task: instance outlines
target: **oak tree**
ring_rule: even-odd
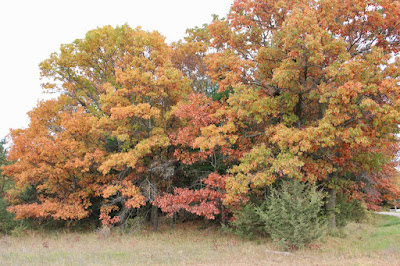
[[[17,162],[5,170],[17,181],[19,191],[14,192],[15,198],[14,204],[10,209],[20,217],[51,217],[57,219],[80,219],[91,214],[90,206],[97,202],[103,224],[123,223],[133,209],[152,202],[161,190],[169,184],[168,178],[173,174],[173,165],[171,165],[169,131],[174,128],[174,119],[170,117],[170,108],[191,90],[188,81],[171,62],[172,48],[165,43],[165,39],[158,32],[147,32],[124,25],[116,28],[108,26],[89,31],[83,39],[78,39],[70,44],[62,45],[59,53],[55,53],[40,64],[44,90],[62,94],[58,99],[42,103],[30,113],[31,121],[29,129],[12,131],[13,146],[9,157]],[[32,187],[37,195],[32,202],[24,202],[19,196],[26,185]],[[153,208],[153,217],[157,216],[157,208]]]
[[[226,181],[227,196],[224,203],[230,204],[251,190],[266,186],[281,178],[293,178],[311,182],[321,181],[329,193],[328,210],[333,213],[336,193],[342,185],[357,184],[362,180],[366,183],[363,172],[378,173],[382,167],[393,167],[392,161],[396,158],[400,103],[399,70],[400,60],[392,55],[400,50],[400,6],[398,1],[379,0],[369,1],[291,1],[269,0],[236,0],[226,19],[217,19],[208,27],[212,37],[211,46],[218,51],[208,55],[207,61],[212,81],[218,83],[220,91],[231,90],[224,113],[229,111],[239,139],[244,136],[252,140],[251,148],[242,156],[240,164],[230,170],[231,175]],[[335,227],[335,220],[332,214],[331,225]]]

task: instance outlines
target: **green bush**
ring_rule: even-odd
[[[256,209],[259,215],[265,224],[265,229],[270,235],[273,240],[278,242],[286,248],[291,249],[297,249],[315,241],[323,236],[326,232],[326,219],[321,215],[323,203],[324,193],[318,190],[315,185],[308,185],[298,181],[284,181],[279,189],[273,188],[264,205]]]
[[[243,238],[252,239],[256,236],[262,235],[266,234],[264,221],[261,218],[257,211],[258,206],[255,203],[251,202],[242,206],[237,210],[233,211],[235,220],[230,223],[228,230],[234,233]]]
[[[349,200],[345,194],[341,194],[337,196],[336,209],[336,223],[338,227],[345,227],[349,221],[353,221],[358,223],[362,222],[366,220],[368,216],[368,212],[366,208],[361,201],[354,199]]]
[[[1,234],[8,233],[17,225],[17,223],[14,219],[14,215],[8,212],[6,209],[8,205],[5,199],[1,198],[0,199],[0,232]]]
[[[124,233],[128,233],[132,234],[135,233],[139,233],[145,228],[146,224],[146,217],[143,215],[139,215],[132,218],[127,219],[124,225],[121,226],[120,231]]]
[[[326,220],[322,210],[325,194],[314,185],[310,184],[305,184],[298,181],[285,181],[280,185],[275,185],[275,187],[270,187],[268,195],[265,200],[259,203],[251,201],[241,208],[233,212],[235,220],[230,223],[231,228],[230,230],[242,237],[251,238],[256,235],[268,236],[281,245],[286,249],[297,249],[315,241],[324,236],[327,231]]]

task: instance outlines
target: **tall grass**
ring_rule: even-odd
[[[145,228],[138,233],[130,234],[112,230],[109,234],[104,234],[100,231],[87,233],[73,233],[55,232],[47,234],[30,231],[21,237],[3,236],[0,241],[0,265],[121,265],[144,264],[200,264],[225,265],[229,264],[238,265],[264,265],[287,264],[298,265],[315,264],[324,265],[353,264],[393,265],[400,264],[398,256],[400,249],[400,226],[395,217],[375,217],[373,224],[361,224],[351,223],[345,228],[342,237],[330,237],[314,246],[291,253],[277,253],[274,244],[263,238],[259,238],[253,241],[245,240],[229,234],[221,235],[219,228],[199,229],[199,224],[180,224],[174,229],[170,229],[166,226],[161,228],[160,232],[154,232]]]

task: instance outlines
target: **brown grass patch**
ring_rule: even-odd
[[[259,239],[255,241],[247,241],[230,234],[223,234],[216,228],[211,227],[204,229],[199,229],[198,224],[179,224],[174,230],[163,226],[159,232],[153,232],[145,229],[136,234],[124,234],[117,231],[85,233],[83,234],[58,232],[49,234],[30,232],[25,236],[19,237],[4,237],[0,242],[0,265],[110,265],[155,264],[228,265],[274,265],[278,264],[295,265],[399,265],[400,235],[376,247],[371,244],[386,239],[385,232],[380,232],[378,225],[362,224],[350,224],[347,229],[347,237],[327,237],[324,242],[312,244],[309,249],[301,250],[291,253],[280,252],[275,245],[266,239]],[[380,224],[387,222],[384,217]]]

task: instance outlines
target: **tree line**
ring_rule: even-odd
[[[355,1],[329,0],[235,0],[226,18],[215,17],[211,23],[188,30],[184,39],[168,45],[162,35],[125,25],[115,27],[107,26],[89,31],[84,38],[63,45],[40,65],[44,91],[60,93],[57,98],[41,102],[29,113],[30,123],[28,128],[11,130],[12,143],[8,155],[9,164],[2,168],[5,174],[14,180],[14,188],[7,190],[8,208],[18,219],[53,220],[99,220],[105,225],[121,225],[144,209],[148,210],[151,222],[156,229],[161,211],[173,219],[183,211],[225,223],[246,204],[269,198],[270,189],[287,180],[297,180],[305,184],[316,184],[325,194],[325,213],[332,227],[336,226],[336,199],[341,196],[362,201],[371,209],[400,197],[398,182],[397,161],[400,114],[400,59],[400,2],[389,0]]]

